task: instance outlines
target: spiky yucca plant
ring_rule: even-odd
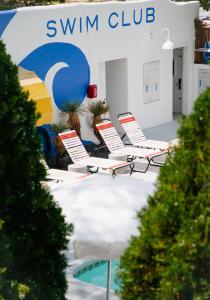
[[[105,104],[100,100],[101,101],[93,102],[89,103],[88,106],[88,110],[91,114],[92,115],[91,126],[93,128],[94,132],[95,135],[102,145],[104,143],[102,137],[101,139],[101,135],[98,132],[96,128],[96,124],[102,122],[102,116],[109,112],[109,106]]]
[[[85,110],[84,107],[77,102],[75,101],[76,102],[72,102],[65,104],[63,108],[64,114],[68,114],[67,124],[68,124],[70,128],[76,131],[79,137],[81,137],[81,126],[79,116],[80,114],[84,113]]]

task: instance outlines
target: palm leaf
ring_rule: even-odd
[[[52,123],[50,126],[52,131],[56,133],[57,134],[58,134],[66,130],[66,129],[70,129],[68,124],[56,123]]]
[[[102,145],[104,144],[103,140],[96,127],[96,124],[100,123],[102,120],[101,116],[109,112],[109,106],[105,105],[102,101],[96,101],[98,102],[93,102],[88,104],[88,110],[92,115],[92,122],[91,127],[93,128],[94,132],[95,135],[100,142],[101,146]]]
[[[61,113],[65,114],[72,113],[81,114],[85,112],[85,108],[84,105],[82,105],[76,101],[71,101],[71,102],[64,104],[62,108],[63,112]]]
[[[68,126],[72,129],[76,131],[79,137],[81,136],[80,128],[81,128],[79,116],[79,114],[81,114],[85,112],[85,107],[76,101],[72,101],[68,103],[67,103],[62,107],[63,111],[61,114],[61,115],[66,116],[66,115],[68,116],[67,121]]]
[[[100,116],[108,112],[109,110],[109,106],[105,105],[102,101],[96,101],[98,102],[93,102],[88,104],[88,111],[95,117]]]

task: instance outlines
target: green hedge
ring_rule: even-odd
[[[210,1],[208,0],[199,0],[201,6],[207,11],[210,9]],[[194,1],[198,1],[196,0],[174,0],[177,2],[183,2]]]
[[[68,236],[72,230],[72,226],[65,223],[61,210],[41,182],[45,180],[46,174],[45,169],[40,162],[41,158],[39,140],[35,130],[35,122],[37,117],[35,113],[35,104],[27,99],[27,94],[23,92],[19,84],[17,74],[17,67],[10,61],[10,56],[6,54],[4,45],[0,41],[0,101],[1,105],[0,114],[0,219],[1,223],[0,236],[0,277],[1,281],[0,288],[0,299],[11,300],[21,299],[34,300],[64,300],[67,287],[65,272],[67,261],[63,253],[68,243]],[[26,295],[20,299],[21,293]]]
[[[5,10],[14,9],[20,7],[32,6],[43,5],[47,5],[59,3],[63,3],[66,1],[64,0],[1,0],[0,5],[0,10]]]
[[[149,197],[148,206],[138,214],[139,228],[139,235],[131,240],[130,245],[121,260],[119,273],[121,282],[121,298],[127,300],[176,300],[210,300],[210,294],[210,88],[199,97],[194,104],[194,110],[189,117],[183,117],[179,131],[180,146],[168,163],[161,170],[155,193]]]

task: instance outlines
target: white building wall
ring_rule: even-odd
[[[194,98],[193,91],[194,70],[193,59],[194,37],[194,19],[199,13],[199,2],[176,3],[168,0],[145,0],[139,1],[92,3],[85,3],[18,9],[17,13],[3,33],[2,37],[13,60],[17,65],[32,51],[43,44],[59,42],[71,43],[81,49],[85,55],[90,66],[90,84],[98,84],[98,99],[106,99],[105,61],[125,59],[127,63],[127,109],[135,115],[143,128],[154,126],[172,120],[172,87],[173,83],[172,72],[173,50],[161,50],[167,36],[165,31],[161,35],[161,30],[165,27],[169,29],[171,38],[176,48],[184,47],[183,77],[184,82],[183,99],[183,113],[190,113]],[[143,64],[154,61],[160,61],[160,100],[147,104],[143,104]],[[65,23],[68,18],[76,20],[73,32],[66,30],[66,34],[63,33],[61,22]],[[155,8],[155,22],[146,23],[146,8]],[[132,18],[134,11],[138,14],[141,8],[143,13],[141,25],[135,25]],[[91,21],[98,15],[98,27],[96,31],[96,24],[86,32],[87,15]],[[83,125],[83,138],[91,138],[90,130]],[[115,13],[111,19],[113,25],[119,24],[113,29],[107,24],[111,13]],[[54,22],[51,29],[47,28],[49,20]],[[114,105],[115,109],[120,108],[120,102]],[[116,82],[116,93],[119,93],[119,86]],[[123,26],[122,15],[124,14],[124,23],[128,26]],[[91,100],[85,98],[84,104]],[[48,82],[53,82],[48,75]],[[88,124],[85,120],[82,124]]]
[[[194,71],[194,40],[185,47],[184,46],[183,57],[183,112],[184,114],[188,114],[191,112],[195,98],[193,97],[194,81],[193,75]]]

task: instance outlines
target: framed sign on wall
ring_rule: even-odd
[[[199,69],[198,76],[198,89],[199,93],[203,92],[204,91],[209,87],[210,87],[210,70],[206,69]]]
[[[145,104],[147,104],[155,101],[159,101],[160,99],[160,63],[159,61],[155,61],[153,62],[145,63],[143,67],[143,100]]]

